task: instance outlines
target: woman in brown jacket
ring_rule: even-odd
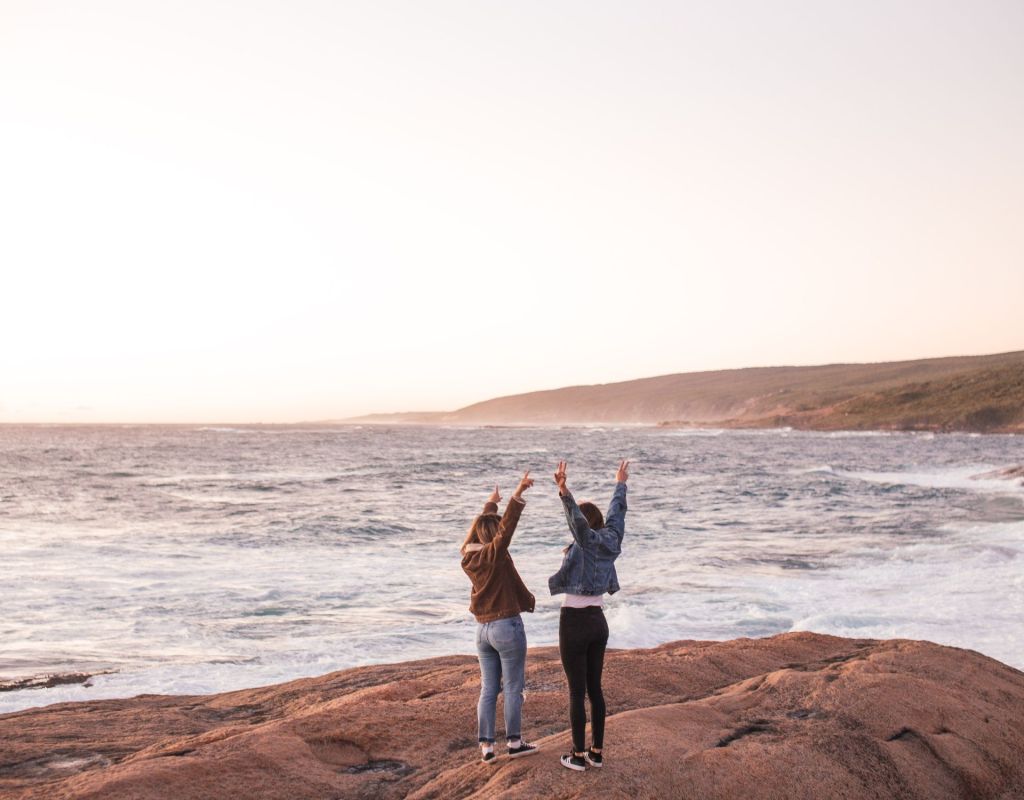
[[[494,752],[497,694],[503,689],[505,726],[509,757],[516,758],[537,752],[538,747],[521,739],[521,714],[525,676],[526,638],[521,613],[534,611],[535,599],[523,582],[508,551],[510,542],[525,504],[522,494],[535,483],[526,471],[501,517],[497,513],[500,496],[497,486],[471,526],[461,549],[461,566],[472,582],[470,609],[478,622],[476,640],[481,672],[481,690],[478,705],[478,738],[484,763],[493,763],[496,757]]]

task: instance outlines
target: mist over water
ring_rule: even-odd
[[[830,434],[781,431],[674,431],[645,428],[591,429],[370,427],[266,428],[4,426],[0,436],[0,677],[54,672],[117,670],[80,685],[0,693],[0,712],[59,701],[153,693],[200,693],[247,687],[358,665],[474,651],[474,623],[467,610],[469,583],[459,566],[458,544],[495,481],[508,496],[522,470],[531,467],[537,480],[510,551],[538,602],[537,613],[525,617],[530,645],[556,644],[558,599],[548,596],[547,583],[569,538],[550,473],[559,458],[568,458],[573,493],[607,506],[618,458],[633,459],[624,551],[618,563],[622,591],[607,601],[612,647],[643,647],[678,639],[723,639],[805,629],[848,636],[921,638],[976,650],[1024,668],[1024,490],[1018,481],[972,480],[973,474],[1024,462],[1024,437]]]

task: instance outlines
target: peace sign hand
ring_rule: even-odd
[[[566,473],[567,465],[567,461],[561,460],[558,464],[557,470],[554,474],[554,479],[559,489],[560,494],[567,494],[566,483],[567,477]]]

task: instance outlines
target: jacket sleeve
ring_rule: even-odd
[[[623,482],[619,482],[616,486],[611,503],[608,509],[605,526],[602,530],[595,532],[594,536],[597,544],[614,554],[619,554],[621,550],[621,544],[624,534],[625,515],[627,510],[627,503],[626,499],[627,485]]]
[[[577,544],[583,547],[592,541],[593,534],[583,514],[576,503],[571,492],[561,496],[564,510],[569,528]]]
[[[486,502],[481,513],[484,514],[496,514],[498,511],[498,507],[497,503],[491,502]]]
[[[495,556],[507,550],[517,526],[522,511],[526,503],[513,497],[508,503],[499,525],[498,533],[490,544]]]
[[[620,482],[616,484],[612,500],[606,516],[606,526],[614,530],[620,539],[624,534],[625,515],[627,510],[627,503],[626,498],[627,490],[627,486],[625,482]]]

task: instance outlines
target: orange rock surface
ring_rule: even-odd
[[[30,798],[295,800],[341,798],[729,798],[873,798],[1024,798],[1024,673],[973,652],[916,641],[850,640],[808,633],[792,633],[764,639],[717,642],[680,641],[649,650],[608,651],[605,690],[609,709],[605,768],[575,774],[560,767],[556,757],[568,749],[567,697],[555,647],[530,650],[523,732],[543,749],[538,756],[484,766],[476,756],[475,706],[479,682],[476,658],[459,656],[352,669],[274,686],[207,696],[142,696],[131,699],[62,704],[0,716],[0,798]]]

